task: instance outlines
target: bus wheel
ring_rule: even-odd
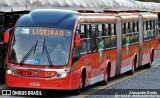
[[[109,72],[107,69],[106,72],[105,78],[102,82],[102,85],[107,85],[108,82]]]
[[[150,62],[145,66],[148,68],[150,68],[152,64],[154,56],[154,51],[152,51],[151,58]]]
[[[131,70],[129,72],[130,75],[133,75],[135,71],[136,63],[136,59],[135,57],[134,63]]]
[[[82,89],[83,89],[84,85],[84,79],[81,75],[80,83],[79,84],[79,88],[77,89],[73,92],[75,96],[76,95],[79,95],[80,94]]]
[[[133,64],[132,68],[129,73],[131,74],[129,75],[133,75],[135,71],[135,66]]]

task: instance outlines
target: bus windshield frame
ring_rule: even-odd
[[[72,40],[72,30],[63,29],[47,27],[16,27],[13,32],[11,39],[11,44],[10,42],[9,48],[8,59],[9,63],[24,65],[47,66],[64,66],[68,65],[70,57],[70,53]]]

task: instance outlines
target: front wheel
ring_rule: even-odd
[[[83,77],[81,77],[79,85],[79,88],[75,90],[74,89],[74,93],[73,91],[74,95],[79,95],[80,94],[82,89],[83,89],[84,85],[84,81]]]

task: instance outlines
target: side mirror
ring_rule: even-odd
[[[74,42],[74,47],[80,47],[80,36],[77,30],[76,32]]]
[[[12,31],[11,27],[10,29],[7,29],[4,33],[4,43],[7,44],[9,43],[10,33]]]

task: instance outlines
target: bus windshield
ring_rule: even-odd
[[[11,43],[10,48],[9,58],[9,62],[19,64],[37,65],[41,65],[46,66],[48,65],[53,66],[63,66],[68,64],[70,48],[72,31],[70,30],[53,28],[39,27],[16,27],[13,34]]]

